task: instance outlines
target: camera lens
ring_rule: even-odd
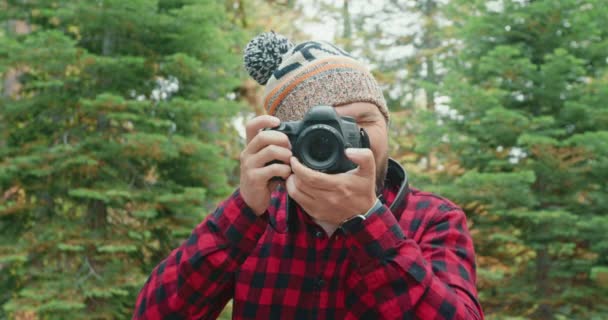
[[[310,148],[308,151],[308,153],[312,159],[319,162],[323,162],[329,159],[334,151],[337,147],[335,140],[330,137],[322,134],[318,134],[311,138]]]
[[[307,166],[313,169],[325,172],[331,172],[339,160],[342,151],[344,147],[339,135],[334,128],[323,125],[318,125],[310,128],[303,133],[298,141],[297,152],[301,161]]]

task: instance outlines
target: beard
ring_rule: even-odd
[[[388,167],[388,152],[382,156],[382,157],[381,161],[377,164],[376,173],[376,195],[381,195],[384,188]]]

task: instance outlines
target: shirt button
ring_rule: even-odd
[[[317,284],[319,288],[321,288],[325,286],[326,282],[325,280],[321,279],[319,279]]]
[[[315,235],[317,238],[322,238],[323,236],[323,232],[319,231],[317,231],[316,230]]]

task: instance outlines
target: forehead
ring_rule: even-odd
[[[350,116],[355,117],[363,115],[381,115],[380,111],[376,105],[368,102],[355,102],[346,104],[335,106],[335,109],[338,114],[342,116]]]

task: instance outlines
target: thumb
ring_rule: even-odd
[[[375,176],[375,161],[373,153],[371,149],[365,148],[347,148],[345,151],[346,156],[354,163],[358,165],[358,169],[354,173],[360,176]]]

